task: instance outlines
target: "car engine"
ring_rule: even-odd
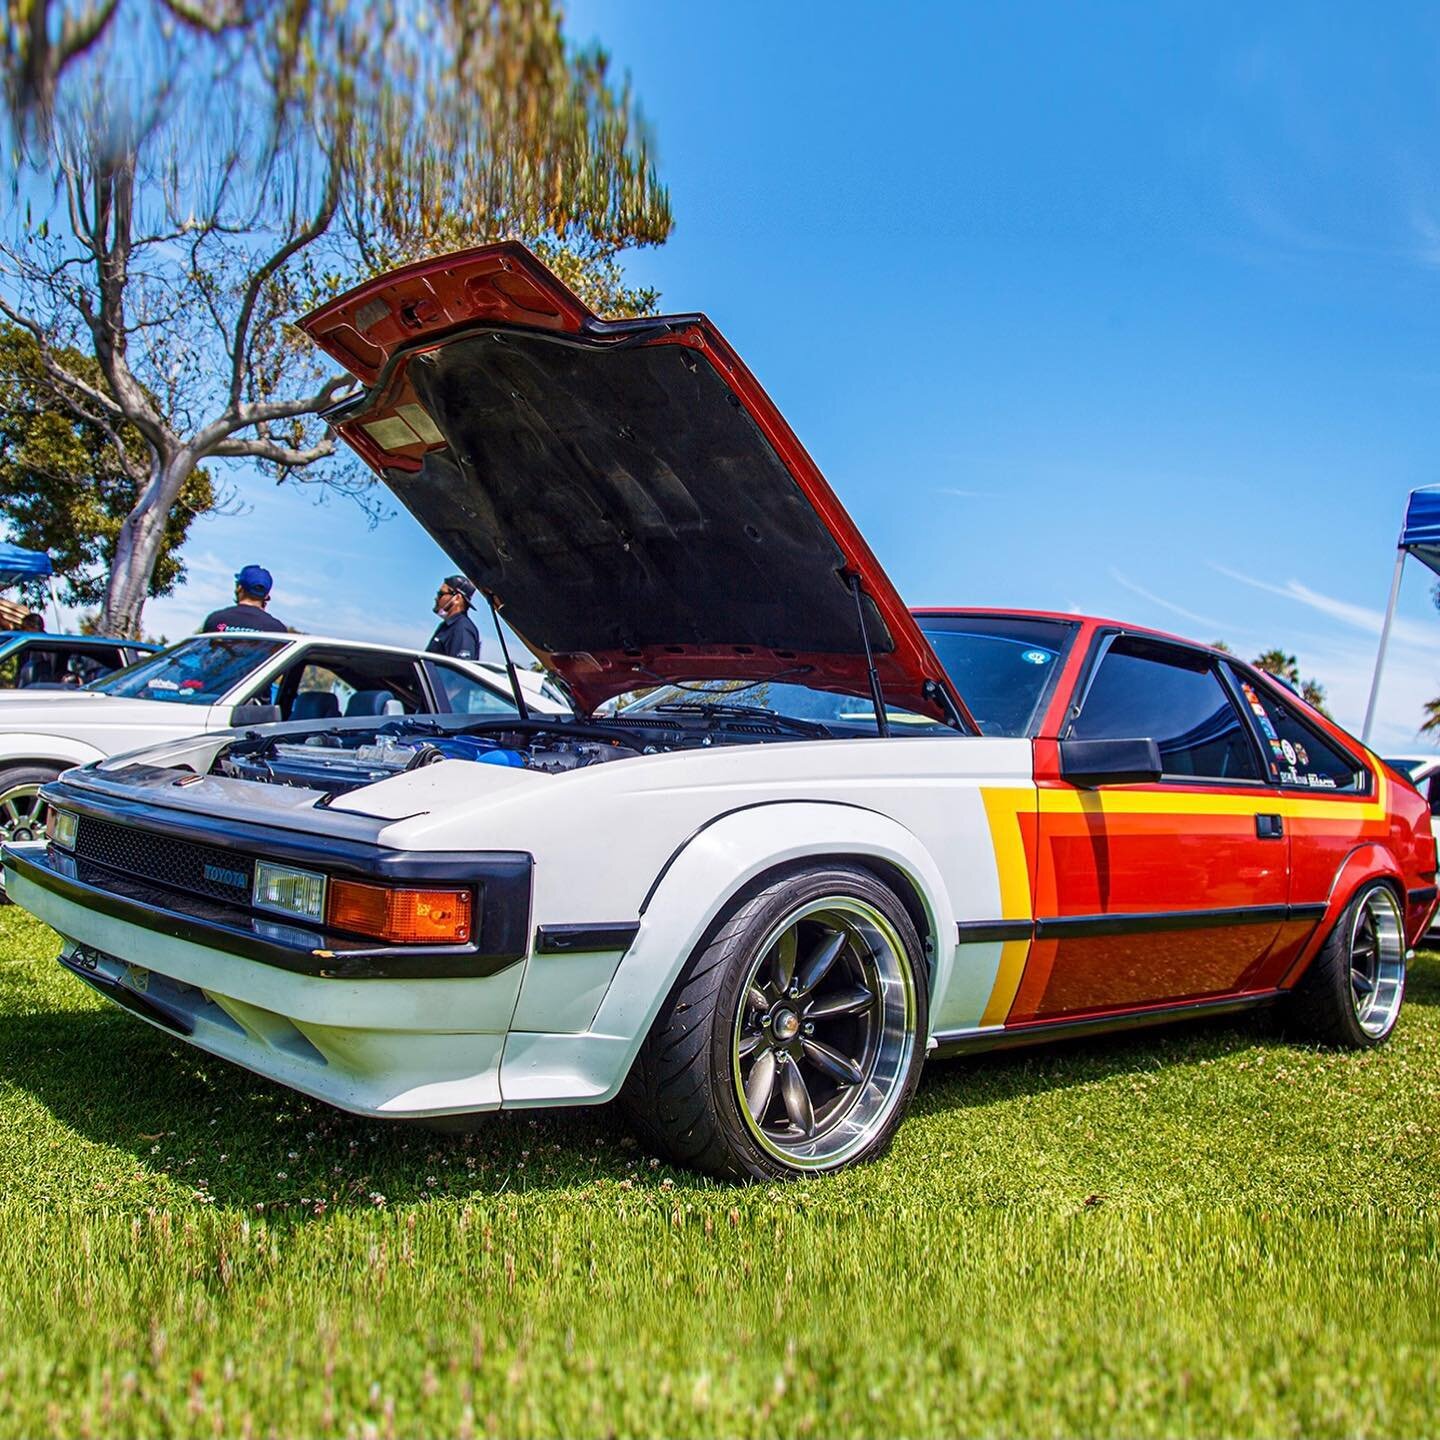
[[[483,734],[461,733],[431,733],[397,725],[376,731],[328,730],[302,737],[248,737],[229,746],[216,761],[216,773],[254,782],[295,786],[338,794],[441,761],[453,759],[551,773],[560,773],[643,753],[619,740],[561,733],[553,729],[530,733],[511,731]]]

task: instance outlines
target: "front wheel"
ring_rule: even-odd
[[[40,787],[56,778],[61,771],[52,767],[40,765],[26,765],[0,770],[0,843],[20,843],[45,838],[48,807],[39,795]],[[0,888],[0,904],[8,903]]]
[[[1388,885],[1377,881],[1363,888],[1343,911],[1330,935],[1287,1001],[1283,1015],[1287,1030],[1296,1036],[1347,1049],[1369,1048],[1383,1043],[1393,1031],[1401,1010],[1406,980],[1406,945],[1402,914],[1395,893]]]
[[[827,865],[785,875],[739,903],[705,946],[692,955],[647,1038],[624,1093],[625,1104],[642,1132],[675,1161],[727,1177],[767,1179],[826,1172],[872,1158],[888,1146],[918,1082],[928,1021],[927,974],[914,924],[894,893],[867,870]]]

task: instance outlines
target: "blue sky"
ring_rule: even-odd
[[[634,258],[631,274],[662,289],[665,309],[708,311],[770,390],[910,601],[1078,608],[1229,642],[1247,655],[1280,644],[1329,687],[1338,719],[1358,730],[1406,491],[1440,478],[1440,15],[1409,7],[676,5],[572,3],[571,36],[600,38],[629,73],[655,131],[678,222],[669,245]],[[175,635],[193,627],[241,563],[262,561],[277,574],[275,613],[307,628],[422,642],[442,557],[404,515],[370,532],[352,507],[259,483],[250,514],[196,526],[187,591],[147,612],[149,627]],[[1414,749],[1420,702],[1440,690],[1440,624],[1425,572],[1411,562],[1382,700],[1379,744]]]

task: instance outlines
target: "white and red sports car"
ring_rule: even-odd
[[[1421,796],[1334,724],[1232,657],[1141,629],[1071,616],[906,609],[817,469],[736,354],[702,315],[602,323],[522,248],[505,244],[414,266],[368,284],[307,318],[305,326],[365,387],[332,421],[559,677],[577,702],[574,717],[400,717],[340,733],[333,725],[196,737],[73,771],[44,790],[53,810],[48,848],[4,854],[9,892],[65,936],[62,964],[120,1004],[202,1048],[356,1113],[433,1119],[515,1107],[625,1101],[646,1135],[677,1160],[727,1175],[769,1177],[828,1170],[877,1154],[898,1126],[927,1056],[1276,1003],[1301,1034],[1352,1047],[1383,1042],[1400,1014],[1408,949],[1435,907],[1435,846]],[[652,693],[611,715],[598,707],[647,686]]]

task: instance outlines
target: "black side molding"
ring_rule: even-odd
[[[1289,918],[1290,907],[1282,905],[1146,913],[1056,917],[1040,919],[1036,922],[1036,938],[1074,938],[1088,936],[1150,933],[1154,932],[1279,923]]]
[[[958,940],[960,944],[1002,941],[1009,941],[1031,939],[1034,924],[1028,920],[977,922],[959,922],[957,926]]]
[[[549,954],[625,950],[632,944],[639,930],[639,923],[618,922],[610,923],[543,925],[536,929],[535,948],[537,954]]]
[[[1410,906],[1428,905],[1437,898],[1437,887],[1435,885],[1407,890],[1407,900]]]
[[[1320,920],[1328,910],[1325,902],[1288,905],[1273,905],[1126,914],[1083,915],[1039,918],[1033,922],[1022,920],[959,922],[957,938],[960,944],[1019,940],[1076,938]],[[1414,897],[1426,892],[1411,891],[1411,903],[1422,903]],[[1428,893],[1429,900],[1436,897],[1433,887]]]

